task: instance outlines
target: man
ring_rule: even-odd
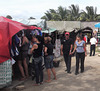
[[[90,49],[90,56],[92,56],[92,50],[93,52],[93,57],[95,54],[95,46],[97,42],[96,38],[93,36],[90,40],[90,46],[91,44]]]
[[[62,42],[61,49],[61,55],[65,56],[64,57],[65,62],[66,66],[66,70],[64,70],[68,72],[66,73],[71,73],[70,69],[71,71],[71,54],[70,56],[72,49],[73,45],[72,44],[72,40],[73,39],[69,38],[69,33],[67,31],[65,34],[65,38]]]

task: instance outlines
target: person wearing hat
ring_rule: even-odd
[[[69,32],[66,32],[65,34],[65,38],[62,42],[61,47],[61,56],[62,54],[64,56],[64,60],[66,65],[66,70],[64,70],[68,72],[66,73],[71,73],[70,69],[71,71],[71,57],[70,53],[71,53],[73,47],[72,40],[72,39],[68,37],[70,36]]]

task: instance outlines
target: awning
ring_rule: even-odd
[[[100,23],[98,23],[94,25],[96,28],[100,28]]]
[[[16,21],[11,20],[2,16],[0,18],[0,63],[1,63],[9,59],[10,58],[10,54],[11,42],[12,36],[13,36],[18,32],[21,30],[26,29],[27,29],[27,26],[23,24]]]
[[[48,30],[42,30],[42,33],[51,33],[57,30],[53,28],[49,28]]]

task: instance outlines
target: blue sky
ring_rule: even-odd
[[[97,7],[97,13],[100,13],[100,0],[1,0],[0,3],[0,16],[3,16],[10,15],[14,18],[24,18],[26,19],[30,17],[31,16],[36,18],[40,18],[45,14],[43,13],[50,9],[56,9],[60,6],[66,7],[68,10],[68,7],[72,4],[79,5],[80,9],[84,9],[85,11],[85,7],[88,6],[92,6]]]

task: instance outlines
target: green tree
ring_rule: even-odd
[[[34,17],[30,17],[29,19],[36,19]]]
[[[87,12],[82,11],[81,12],[77,20],[80,21],[86,21],[87,18],[85,17],[87,16],[86,13]]]
[[[52,15],[48,10],[45,14],[47,18],[47,20],[52,20]]]
[[[47,18],[48,17],[44,16],[40,18],[43,19],[47,20]]]
[[[69,6],[70,13],[70,17],[71,16],[73,20],[77,20],[79,17],[80,13],[79,12],[80,10],[78,5],[71,4],[73,5]]]
[[[61,20],[67,20],[67,9],[62,7],[63,6],[59,6],[58,9],[59,10],[57,10]]]
[[[94,8],[93,6],[87,6],[86,9],[86,15],[87,21],[95,21],[96,20],[97,12],[97,7]]]
[[[60,14],[54,13],[52,15],[52,20],[56,21],[60,21],[61,19],[62,18],[58,15]]]
[[[11,19],[13,18],[9,15],[7,15],[6,18]]]
[[[52,20],[55,21],[63,21],[65,20],[70,21],[94,21],[98,20],[99,22],[100,18],[100,16],[98,13],[97,15],[97,10],[96,6],[95,8],[92,6],[86,6],[86,11],[82,10],[81,11],[78,5],[71,4],[73,5],[69,6],[69,9],[67,9],[61,6],[59,6],[57,10],[51,9],[48,10],[43,17],[40,18],[50,21]]]
[[[98,14],[96,18],[96,21],[100,21],[100,14]]]

